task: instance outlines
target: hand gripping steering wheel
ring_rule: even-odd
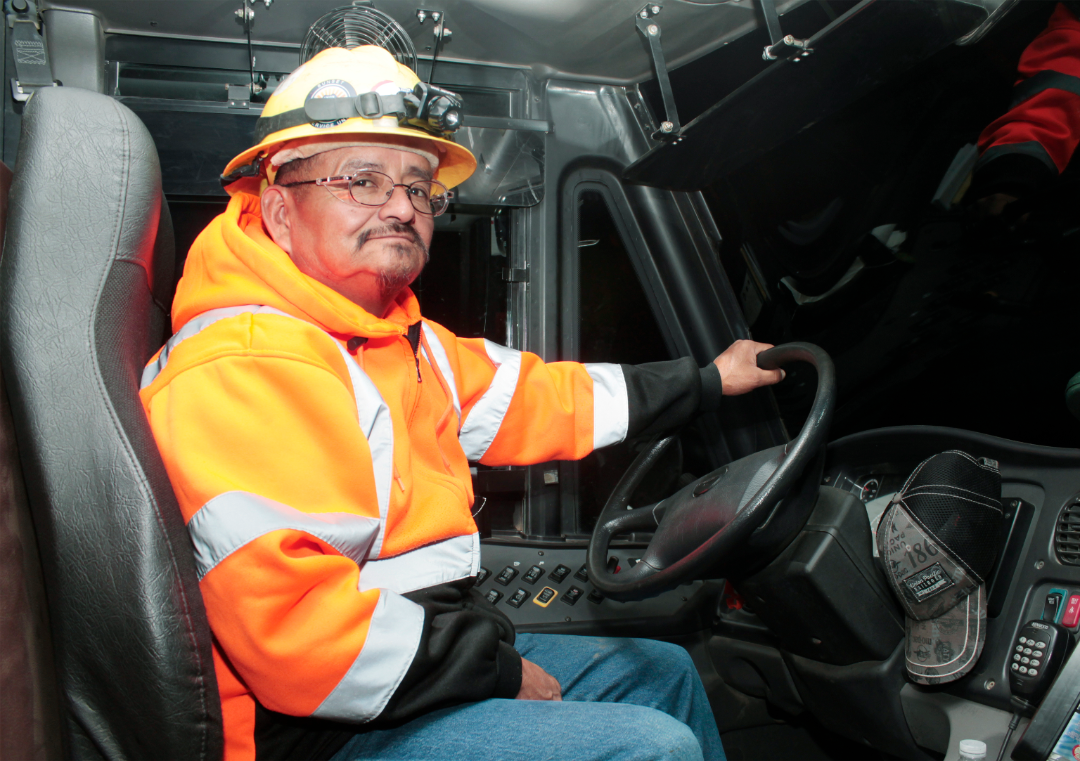
[[[588,548],[587,565],[589,579],[601,593],[618,600],[641,599],[691,581],[745,546],[755,531],[770,522],[774,512],[784,509],[781,500],[825,444],[836,397],[835,371],[832,361],[823,349],[808,343],[788,343],[759,353],[756,364],[763,369],[773,369],[794,361],[805,361],[816,367],[817,387],[813,406],[798,436],[787,444],[764,450],[730,463],[702,477],[652,507],[628,508],[628,500],[649,469],[657,462],[676,437],[663,438],[641,453],[616,485],[597,522]],[[612,573],[607,566],[609,546],[614,535],[634,531],[654,531],[653,538],[635,566]]]

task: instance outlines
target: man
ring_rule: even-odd
[[[1044,30],[1027,46],[1020,59],[1012,102],[1008,111],[985,128],[979,138],[980,157],[973,172],[971,197],[977,199],[979,210],[995,216],[1002,213],[1006,206],[1022,198],[1027,198],[1065,171],[1080,141],[1080,1],[1058,3]]]
[[[462,339],[423,319],[408,285],[423,269],[436,217],[448,203],[444,190],[465,180],[476,166],[472,154],[444,137],[453,100],[417,87],[417,76],[377,47],[325,50],[288,77],[270,98],[256,128],[256,145],[229,163],[231,203],[201,234],[191,249],[172,309],[175,335],[144,372],[142,398],[193,540],[210,625],[223,712],[227,758],[724,758],[702,684],[683,650],[657,642],[529,635],[516,638],[508,620],[471,590],[480,558],[468,459],[504,466],[578,457],[647,429],[676,426],[728,395],[779,381],[782,372],[758,370],[754,358],[766,345],[739,341],[703,371],[687,359],[638,367],[552,363],[478,339]]]

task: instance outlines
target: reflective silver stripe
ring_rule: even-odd
[[[594,449],[623,441],[626,436],[628,428],[628,395],[624,376],[621,367],[615,364],[588,363],[584,365],[593,382],[593,399]]]
[[[378,588],[390,590],[402,594],[476,575],[480,565],[480,548],[479,535],[474,533],[437,542],[390,558],[370,560],[362,567],[359,582],[360,591]]]
[[[423,322],[423,328],[424,335],[444,378],[450,387],[453,399],[454,408],[457,414],[459,431],[461,427],[461,408],[459,396],[454,374],[446,352],[435,331]],[[424,355],[428,362],[432,364],[432,357],[428,357],[425,349]]]
[[[145,367],[142,374],[140,388],[146,388],[164,369],[168,361],[170,353],[179,344],[213,324],[221,320],[247,313],[270,313],[292,317],[283,311],[268,306],[247,305],[210,310],[202,313],[185,324],[183,328],[175,334],[168,340],[156,359]]]
[[[393,426],[389,408],[374,384],[340,342],[327,334],[341,353],[352,384],[360,427],[368,441],[372,459],[381,526],[371,551],[372,556],[376,556],[381,549],[389,507],[393,477]],[[180,343],[220,320],[246,313],[255,314],[269,313],[311,323],[272,307],[256,305],[245,305],[206,311],[192,319],[166,343],[158,358],[143,370],[142,387],[148,386],[166,366],[169,354]]]
[[[359,426],[367,439],[371,453],[381,527],[371,550],[371,556],[376,557],[381,550],[389,508],[393,478],[393,425],[390,410],[374,383],[342,345],[335,340],[349,373],[353,388]]]
[[[422,607],[393,592],[382,590],[371,618],[367,636],[360,653],[345,675],[323,702],[312,714],[315,718],[361,722],[370,720],[380,715],[412,663],[423,632],[424,612]]]
[[[364,564],[380,528],[380,520],[346,513],[327,513],[307,514],[287,505],[249,492],[234,491],[224,493],[210,500],[198,510],[188,523],[188,529],[195,547],[195,559],[200,580],[226,557],[257,538],[278,530],[297,530],[320,539],[360,566]]]
[[[487,390],[472,408],[459,433],[459,440],[469,461],[479,461],[490,446],[497,434],[515,393],[521,369],[521,353],[493,343],[485,339],[484,344],[488,357],[497,369]]]

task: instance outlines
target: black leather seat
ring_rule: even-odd
[[[39,543],[64,711],[65,754],[74,758],[216,759],[222,756],[221,716],[208,630],[187,532],[138,398],[141,368],[163,340],[168,323],[174,263],[172,234],[155,147],[138,117],[111,98],[84,90],[57,88],[38,91],[25,110],[0,279],[0,360],[7,383],[32,518]]]

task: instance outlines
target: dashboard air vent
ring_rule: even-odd
[[[1080,501],[1075,501],[1066,506],[1060,515],[1055,536],[1055,547],[1059,561],[1064,564],[1071,565],[1080,565]]]

